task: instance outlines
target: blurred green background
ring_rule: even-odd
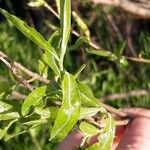
[[[65,59],[65,67],[69,72],[74,73],[82,64],[86,64],[86,67],[83,71],[80,77],[80,80],[84,80],[91,88],[94,94],[97,98],[101,98],[107,103],[117,108],[124,107],[139,107],[150,108],[150,63],[145,63],[141,62],[124,60],[123,63],[118,61],[112,61],[105,57],[88,54],[84,45],[79,48],[67,52]],[[150,61],[150,20],[145,20],[141,18],[137,18],[133,16],[127,15],[127,13],[119,9],[110,6],[94,5],[87,1],[82,1],[78,0],[76,1],[72,1],[72,9],[76,11],[87,24],[91,33],[92,41],[104,49],[112,52],[119,58],[123,55],[130,57],[138,58],[142,57]],[[21,63],[29,69],[35,72],[39,73],[39,60],[42,53],[41,49],[35,45],[24,36],[1,16],[0,29],[0,50],[7,54],[11,59]],[[46,25],[45,20],[48,20],[54,24],[59,26],[59,21],[49,12],[44,8],[31,8],[27,6],[27,1],[15,0],[6,0],[8,1],[0,0],[0,7],[4,8],[28,22],[29,25],[35,28],[48,39],[49,35],[53,33],[53,30]],[[44,126],[32,130],[32,132],[21,135],[7,142],[0,141],[0,150],[19,150],[36,149],[49,150],[54,148],[55,144],[53,143],[49,143],[48,127]],[[11,74],[6,66],[0,63],[0,92],[9,91],[11,84],[15,82]],[[70,46],[74,44],[77,39],[74,35],[72,35],[69,44]],[[72,28],[82,34],[82,32],[77,27],[73,20],[72,22]],[[48,2],[55,10],[56,8],[55,1],[49,0]],[[18,89],[18,91],[23,94],[28,94],[27,90],[23,88]],[[16,130],[20,130],[21,126],[20,124],[16,124],[12,127]],[[36,81],[33,83],[38,86],[40,83]]]

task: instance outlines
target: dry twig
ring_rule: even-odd
[[[112,94],[114,95],[109,95],[102,98],[100,99],[103,101],[111,100],[122,99],[128,99],[129,97],[140,96],[146,95],[150,94],[150,89],[137,89],[139,90],[135,90],[128,92],[118,93]]]
[[[144,59],[145,58],[140,58],[130,57],[124,56],[126,59],[134,62],[145,63],[149,64],[150,62],[150,60]],[[93,0],[93,2],[97,3],[104,2],[101,4],[107,4],[112,5],[112,3],[116,5],[117,5],[117,1],[120,1],[118,0]],[[100,50],[104,50],[101,46],[96,44],[92,41],[89,41],[89,46],[93,47],[95,49]],[[44,6],[51,12],[59,19],[59,15],[58,14],[53,8],[48,5]],[[76,31],[72,29],[71,32],[73,34],[78,37],[80,37],[80,33],[79,33]],[[142,0],[143,1],[146,3],[146,0]],[[147,3],[150,4],[150,2]],[[150,16],[150,11],[149,14]],[[142,1],[140,0],[138,0],[140,1]]]
[[[122,9],[130,13],[136,15],[134,16],[138,16],[146,19],[150,19],[150,1],[148,0],[147,1],[143,0],[136,1],[132,0],[133,1],[129,0],[91,0],[95,3],[103,4],[106,5],[110,5],[121,8]]]
[[[38,74],[34,72],[31,71],[19,63],[14,61],[13,65],[15,65],[13,66],[19,69],[25,73],[29,76],[43,83],[48,84],[49,82],[49,80],[45,78],[44,78]],[[1,51],[0,52],[0,56],[2,56],[2,57],[7,59],[10,60],[11,60],[6,54]]]
[[[119,116],[123,118],[128,118],[128,114],[120,110],[110,106],[101,102],[100,101],[100,105],[103,107],[109,112],[117,116]]]
[[[13,65],[11,65],[1,54],[0,56],[0,60],[10,69],[13,74],[14,76],[15,74],[15,76],[20,83],[21,83],[31,91],[33,91],[34,87],[28,83],[26,79],[22,78],[23,77],[19,75],[17,68]]]

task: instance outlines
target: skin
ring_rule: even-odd
[[[129,114],[129,116],[133,118],[131,122],[126,126],[118,126],[116,129],[116,135],[115,137],[113,146],[112,146],[111,150],[149,150],[150,148],[150,110],[146,109],[138,108],[130,108],[128,109],[124,109],[122,110]],[[81,144],[83,135],[79,130],[74,130],[71,134],[66,137],[64,141],[63,141],[58,145],[57,150],[73,150],[77,148]],[[90,140],[88,144],[88,146],[93,144],[98,141],[97,140],[96,136],[93,136]]]

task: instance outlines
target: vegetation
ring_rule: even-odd
[[[73,10],[71,11],[71,0],[60,1],[56,0],[58,15],[46,1],[42,0],[36,0],[38,1],[29,3],[29,7],[43,7],[48,10],[56,16],[56,18],[60,18],[60,26],[55,20],[47,21],[46,19],[43,29],[43,33],[50,29],[51,34],[44,37],[36,30],[27,25],[24,21],[2,9],[0,11],[9,21],[9,23],[4,22],[0,24],[0,30],[1,34],[0,39],[0,58],[1,62],[0,73],[0,140],[0,149],[36,149],[54,149],[61,140],[71,131],[75,128],[79,128],[85,135],[81,147],[82,147],[88,138],[99,133],[99,143],[94,145],[86,149],[109,149],[113,141],[115,128],[115,122],[111,115],[113,113],[122,117],[126,116],[126,114],[115,109],[107,107],[104,102],[116,108],[125,107],[149,107],[150,77],[149,71],[150,67],[149,63],[150,51],[150,35],[148,31],[141,31],[138,39],[139,47],[139,51],[136,51],[138,58],[127,54],[127,44],[120,34],[114,35],[115,39],[112,43],[106,19],[110,14],[115,16],[117,12],[116,8],[110,7],[107,11],[100,5],[91,5],[91,3],[81,1],[78,5],[85,11],[83,13],[75,12],[75,6],[73,6]],[[100,125],[96,123],[103,120],[106,124],[105,128]],[[97,14],[97,17],[92,21],[91,13]],[[108,138],[104,139],[102,135],[107,134]],[[101,44],[94,44],[99,40]],[[72,12],[72,26],[71,23],[71,14]],[[89,127],[91,130],[89,133]],[[90,15],[87,14],[89,11]]]

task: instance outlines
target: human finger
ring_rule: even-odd
[[[121,110],[127,113],[129,116],[134,117],[139,116],[146,117],[150,118],[150,110],[149,109],[141,108],[122,108]]]
[[[150,118],[146,117],[141,117],[139,116],[132,120],[132,121],[127,127],[119,144],[116,149],[117,150],[149,150],[150,144],[150,127],[149,129],[150,122]]]
[[[78,147],[79,147],[82,141],[83,135],[79,130],[75,130],[67,136],[58,146],[56,149],[57,150],[73,150]]]

